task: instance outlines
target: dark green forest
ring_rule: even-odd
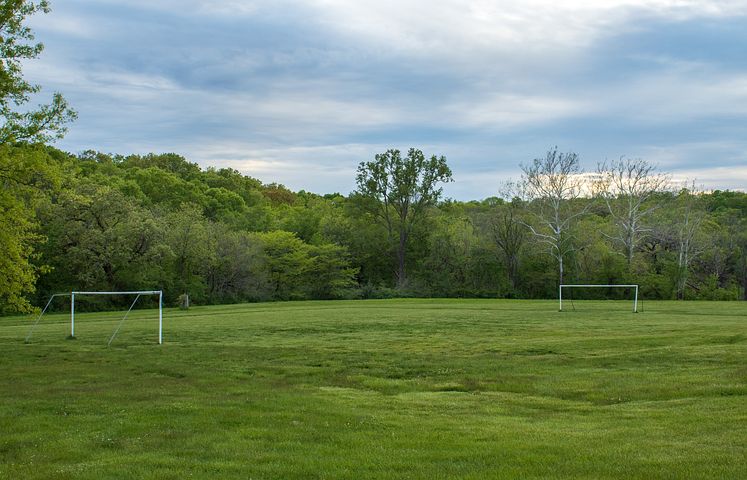
[[[50,294],[75,290],[164,289],[166,302],[173,305],[184,292],[197,304],[307,299],[380,298],[399,296],[535,298],[555,298],[560,277],[559,264],[562,259],[564,283],[639,283],[643,299],[744,299],[747,282],[747,193],[720,191],[705,193],[659,185],[639,204],[639,231],[630,251],[621,239],[630,236],[618,210],[631,204],[629,196],[577,193],[559,199],[560,211],[552,211],[551,191],[532,195],[532,168],[552,168],[552,160],[577,162],[576,156],[553,151],[526,167],[523,188],[513,184],[513,197],[464,202],[440,198],[439,179],[423,184],[429,170],[441,166],[440,182],[450,181],[451,173],[442,158],[431,164],[415,149],[404,158],[394,150],[358,167],[358,189],[349,195],[294,192],[279,184],[266,184],[232,169],[202,168],[177,154],[111,155],[91,151],[75,156],[49,146],[20,144],[0,150],[3,255],[0,300],[3,312],[28,311],[32,305],[43,305]],[[545,218],[553,219],[559,214],[563,229],[557,239]],[[588,178],[568,172],[567,182]],[[375,166],[381,168],[376,183],[370,179]],[[552,177],[544,171],[540,183]],[[406,217],[401,215],[403,205],[409,208]]]
[[[467,202],[443,198],[443,185],[455,180],[446,159],[413,148],[405,153],[392,149],[364,162],[352,173],[358,188],[348,195],[295,192],[279,184],[263,182],[232,169],[203,168],[178,154],[118,155],[89,151],[75,155],[54,148],[54,140],[62,138],[77,115],[60,93],[53,93],[49,103],[29,108],[30,100],[40,98],[41,87],[25,80],[21,67],[44,50],[24,21],[31,15],[50,12],[48,1],[2,0],[0,4],[0,261],[0,314],[32,311],[53,294],[78,290],[164,290],[167,304],[175,305],[184,294],[197,304],[308,299],[415,297],[555,298],[559,283],[637,283],[643,298],[747,300],[747,194],[728,191],[702,192],[695,183],[680,186],[643,159],[624,159],[599,165],[595,172],[583,173],[577,154],[552,149],[521,166],[522,178],[496,186],[496,196]],[[623,296],[625,292],[599,291],[577,295]]]

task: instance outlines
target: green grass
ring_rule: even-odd
[[[76,340],[65,340],[69,327],[67,314],[45,316],[28,344],[23,343],[33,318],[0,317],[0,479],[191,478],[377,478],[522,478],[632,479],[744,478],[747,467],[747,303],[645,302],[642,314],[629,313],[630,303],[576,302],[576,311],[558,312],[555,301],[443,300],[390,300],[345,302],[309,302],[202,307],[164,312],[164,345],[157,345],[156,312],[135,310],[109,348],[105,345],[122,314],[76,314]]]

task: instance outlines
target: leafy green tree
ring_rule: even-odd
[[[515,197],[511,201],[500,204],[491,210],[488,221],[490,237],[500,253],[504,262],[510,287],[514,295],[519,290],[519,279],[521,254],[527,239],[527,229],[521,221],[521,213],[526,207],[520,199]]]
[[[267,263],[262,244],[256,235],[247,232],[233,231],[217,223],[213,228],[215,251],[207,272],[207,279],[209,291],[209,299],[211,303],[225,303],[245,301],[256,301],[269,299],[269,290],[267,270]]]
[[[305,281],[311,268],[311,263],[309,257],[309,246],[290,232],[280,231],[274,231],[258,234],[258,238],[261,240],[266,258],[272,299],[279,300],[305,299],[306,288]]]
[[[43,191],[57,189],[60,182],[60,173],[55,162],[51,160],[44,149],[40,147],[13,147],[0,143],[0,253],[0,313],[13,312],[27,312],[32,308],[25,295],[35,292],[36,277],[47,268],[43,266],[37,266],[33,260],[38,257],[37,248],[43,240],[35,213],[35,209],[43,198]]]
[[[152,166],[144,169],[136,168],[128,170],[128,177],[134,180],[152,204],[162,204],[171,210],[178,210],[182,204],[189,203],[198,205],[202,207],[208,202],[199,182],[185,180],[175,173],[156,167]]]
[[[328,209],[320,220],[317,235],[313,238],[314,244],[327,243],[333,243],[345,247],[350,256],[351,264],[356,266],[359,270],[357,274],[358,282],[363,285],[376,286],[387,283],[391,280],[391,273],[390,250],[385,229],[380,225],[370,221],[365,212],[361,211],[355,203],[341,197],[334,200],[336,207]]]
[[[228,224],[236,225],[240,224],[242,219],[246,214],[248,209],[243,199],[239,194],[222,187],[216,188],[209,188],[204,192],[205,198],[205,211],[206,217],[214,221],[221,221]]]
[[[34,43],[35,36],[30,28],[24,24],[27,17],[38,12],[49,13],[49,3],[45,0],[38,2],[25,0],[3,0],[0,4],[0,68],[0,138],[0,144],[15,142],[43,143],[63,136],[66,131],[66,124],[77,116],[60,93],[54,93],[50,104],[40,106],[35,110],[21,111],[22,107],[29,102],[31,95],[38,93],[42,87],[28,82],[24,77],[22,71],[23,64],[29,60],[37,58],[44,48],[42,43]]]
[[[146,169],[152,167],[171,173],[186,181],[194,180],[201,176],[201,170],[198,164],[188,161],[183,157],[175,153],[153,154],[141,155],[132,155],[118,159],[123,168],[130,168],[134,167],[142,169]]]
[[[210,188],[205,191],[208,197],[208,204],[206,208],[207,215],[229,224],[232,228],[253,231],[264,231],[269,230],[272,222],[272,211],[269,200],[262,192],[262,185],[260,181],[254,178],[246,176],[235,170],[226,168],[218,169],[209,168],[200,175],[200,180]],[[216,194],[225,190],[240,196],[243,201],[243,207],[236,200],[230,199],[231,208],[221,206]],[[220,189],[215,191],[210,189]],[[227,194],[225,198],[230,198]]]
[[[174,294],[187,294],[199,302],[207,300],[208,291],[207,278],[208,267],[213,263],[216,252],[215,239],[211,232],[211,224],[204,216],[200,207],[196,205],[185,203],[179,209],[169,212],[164,219],[166,228],[165,239],[171,254],[171,271],[172,279],[170,283],[171,289]]]
[[[327,243],[318,245],[311,245],[309,249],[310,266],[307,272],[306,283],[308,287],[310,297],[314,299],[335,299],[345,297],[357,284],[355,277],[358,272],[358,268],[351,267],[347,250],[341,246]]]
[[[272,299],[279,300],[338,298],[344,296],[347,291],[355,285],[354,279],[357,269],[350,267],[346,248],[332,244],[308,245],[291,232],[274,231],[257,234],[263,245]]]
[[[429,294],[436,296],[468,296],[477,288],[473,281],[472,268],[472,259],[473,247],[479,242],[469,219],[464,217],[442,215],[431,224],[431,233],[428,238],[428,251],[422,262],[420,273]]]
[[[52,273],[42,282],[48,287],[58,291],[82,288],[109,290],[139,289],[158,286],[161,274],[159,266],[166,252],[161,247],[163,230],[151,212],[143,208],[122,193],[108,186],[95,183],[85,178],[72,188],[64,190],[56,203],[50,205],[41,215],[45,223],[49,242],[44,249],[53,268]]]
[[[322,197],[302,191],[297,194],[297,198],[294,205],[280,205],[276,207],[277,219],[277,229],[288,231],[295,233],[299,238],[308,243],[313,243],[319,239],[320,231],[320,224],[323,218],[329,215],[334,206],[331,201]]]
[[[0,311],[28,311],[31,307],[25,295],[34,291],[36,279],[41,270],[32,263],[35,256],[35,248],[43,239],[37,233],[37,223],[34,213],[34,204],[42,193],[39,189],[59,178],[52,165],[45,164],[43,149],[13,148],[12,144],[27,143],[42,143],[62,136],[66,130],[65,125],[75,118],[75,113],[59,93],[55,93],[50,104],[27,110],[22,109],[39,90],[40,86],[28,82],[22,74],[23,63],[38,57],[43,49],[42,43],[34,43],[34,33],[25,23],[27,17],[38,12],[47,13],[50,7],[46,1],[34,2],[23,0],[2,0],[0,4],[0,190],[0,249],[3,253],[0,263]]]
[[[357,193],[366,209],[386,228],[390,242],[395,244],[397,286],[402,289],[406,284],[406,254],[409,238],[414,226],[423,218],[429,207],[435,206],[442,193],[441,183],[452,182],[452,174],[444,156],[426,159],[422,151],[411,148],[403,159],[399,150],[391,149],[381,154],[377,154],[373,162],[360,162],[356,175]]]
[[[732,281],[737,285],[741,293],[741,300],[747,300],[747,192],[722,191],[718,190],[713,192],[708,196],[707,207],[712,217],[721,227],[723,233],[719,236],[720,240],[720,249],[723,254],[723,271],[720,283],[725,285]]]

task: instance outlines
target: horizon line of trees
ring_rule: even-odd
[[[176,305],[179,296],[187,293],[195,304],[307,299],[425,297],[555,298],[558,283],[639,283],[643,299],[747,299],[747,194],[727,191],[701,192],[692,187],[676,189],[668,177],[643,160],[625,158],[603,164],[593,174],[582,173],[575,153],[561,153],[556,147],[522,167],[522,179],[502,185],[498,196],[474,202],[442,199],[442,184],[454,180],[444,157],[425,157],[420,150],[390,150],[358,166],[357,189],[349,195],[294,192],[277,183],[264,184],[233,169],[203,168],[176,154],[112,155],[89,151],[74,156],[46,145],[5,145],[0,153],[11,164],[29,166],[18,201],[29,209],[23,246],[15,255],[15,268],[26,262],[15,288],[7,283],[15,273],[2,262],[0,271],[7,284],[0,286],[0,312],[24,312],[44,303],[50,294],[79,289],[106,290],[163,289],[167,305]],[[614,298],[624,293],[602,292]]]

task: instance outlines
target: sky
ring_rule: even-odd
[[[333,0],[52,0],[52,12],[29,19],[37,39],[46,45],[43,54],[23,67],[27,79],[44,87],[39,101],[48,101],[54,91],[62,92],[80,116],[57,147],[75,154],[89,149],[118,154],[175,152],[204,167],[231,167],[267,183],[274,182],[317,193],[348,193],[354,189],[356,166],[391,148],[419,148],[427,155],[445,155],[455,180],[445,187],[445,196],[461,200],[481,199],[498,194],[502,182],[520,177],[521,167],[554,147],[579,154],[583,168],[592,172],[599,162],[625,157],[645,159],[678,181],[693,180],[706,189],[747,189],[747,0],[702,1],[680,0],[533,0],[473,1],[379,0],[374,2]]]

